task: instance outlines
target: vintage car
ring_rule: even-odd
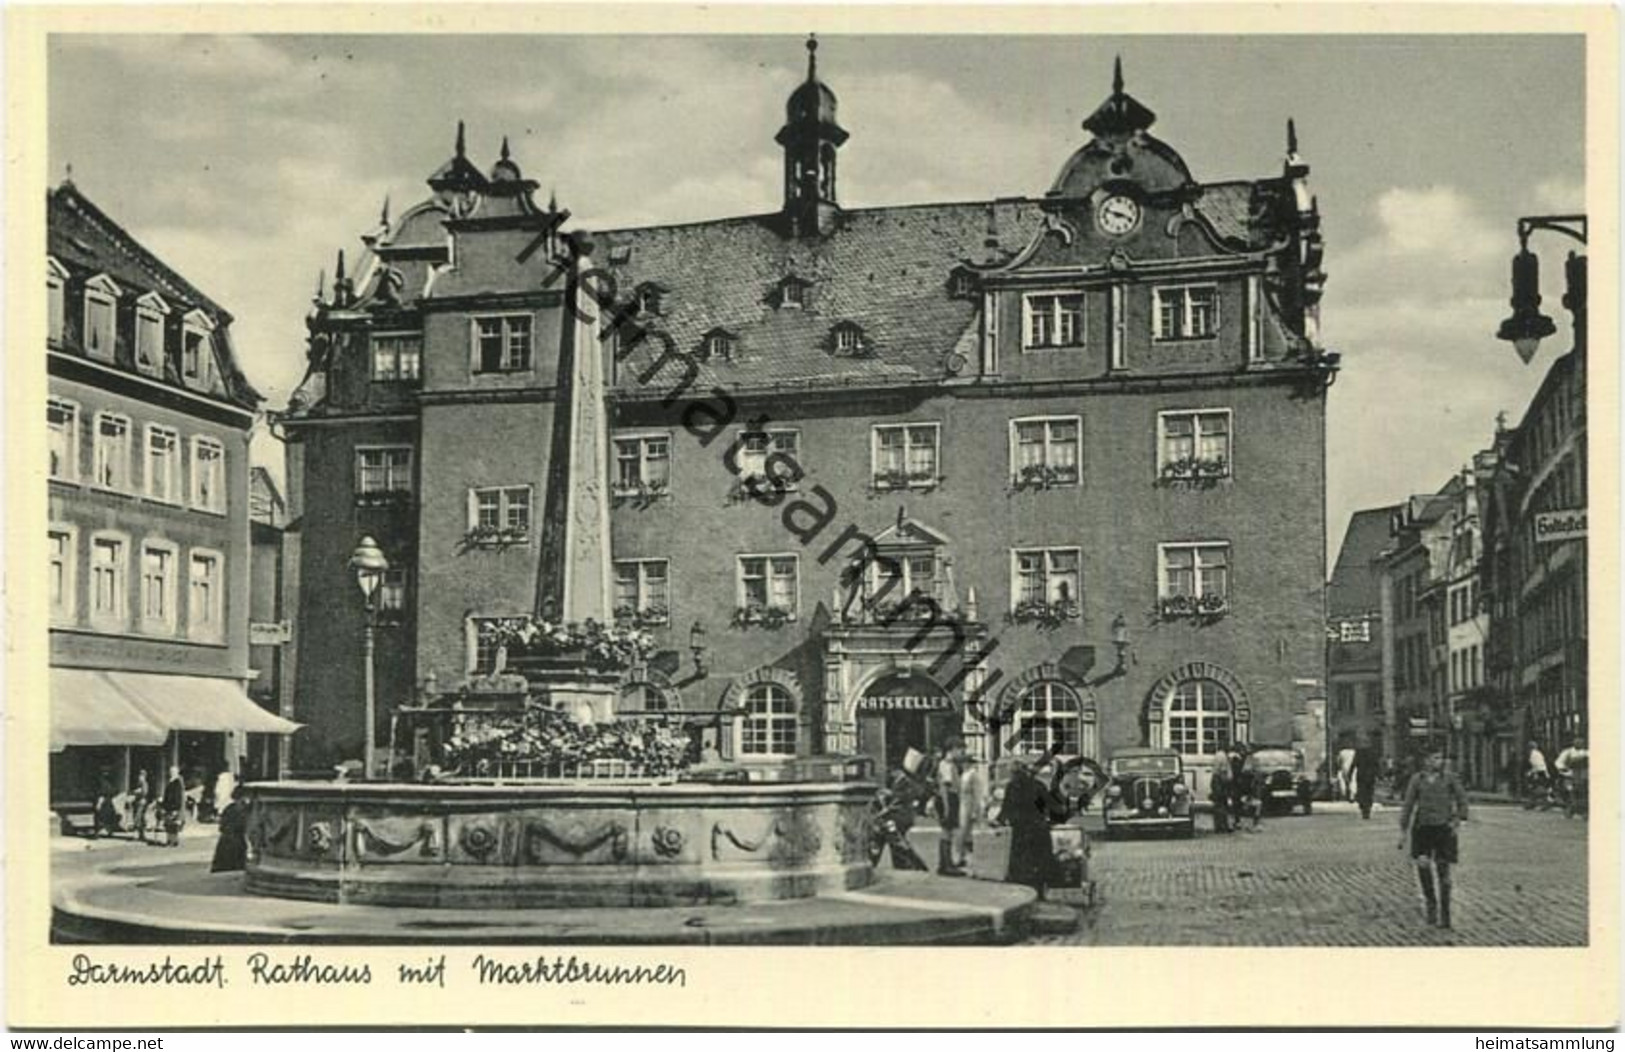
[[[1287,745],[1252,745],[1249,750],[1243,766],[1243,777],[1251,777],[1256,787],[1256,794],[1266,812],[1284,812],[1300,805],[1305,815],[1311,814],[1316,787],[1316,780],[1301,750]]]
[[[1102,797],[1104,832],[1107,836],[1138,830],[1167,830],[1185,838],[1194,835],[1195,822],[1190,789],[1186,781],[1182,758],[1176,751],[1160,748],[1131,748],[1118,751],[1110,759],[1107,766],[1109,780]]]

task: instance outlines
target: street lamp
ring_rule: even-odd
[[[364,596],[366,614],[364,624],[363,649],[365,707],[365,728],[363,766],[365,779],[373,777],[375,770],[375,708],[374,649],[376,593],[389,566],[388,561],[371,536],[364,536],[359,542],[348,563]]]
[[[1521,360],[1527,364],[1536,352],[1540,340],[1555,333],[1556,326],[1552,319],[1540,312],[1539,260],[1528,248],[1529,237],[1539,229],[1563,234],[1585,244],[1587,240],[1587,216],[1573,215],[1523,217],[1519,219],[1517,229],[1521,249],[1512,261],[1512,314],[1501,323],[1496,337],[1512,342]],[[1585,256],[1570,252],[1565,266],[1567,287],[1562,303],[1574,316],[1576,347],[1583,350],[1585,342],[1585,320],[1587,285]]]

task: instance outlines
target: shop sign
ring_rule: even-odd
[[[936,712],[951,711],[953,707],[952,699],[929,680],[915,677],[904,679],[892,679],[877,686],[859,700],[857,707],[860,713],[923,712]]]
[[[1585,538],[1587,534],[1587,512],[1584,508],[1536,513],[1534,518],[1535,540],[1540,543],[1550,543]]]
[[[249,644],[255,646],[278,646],[291,641],[291,621],[284,620],[279,622],[251,622],[249,626]]]

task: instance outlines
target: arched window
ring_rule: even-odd
[[[762,682],[751,685],[746,692],[743,707],[745,711],[739,723],[738,751],[743,756],[793,756],[796,750],[797,722],[794,699],[788,689],[776,683]]]
[[[1234,727],[1234,707],[1230,693],[1219,682],[1209,679],[1189,679],[1176,685],[1166,705],[1166,743],[1169,748],[1188,756],[1214,755],[1229,746],[1233,739]]]
[[[819,186],[820,196],[823,200],[832,202],[836,200],[835,172],[836,152],[834,146],[826,143],[821,147],[819,161]]]
[[[1074,756],[1082,753],[1081,706],[1077,694],[1063,683],[1045,680],[1032,684],[1021,695],[1016,715],[1017,729],[1017,751],[1036,753],[1045,752],[1054,747],[1059,754]]]

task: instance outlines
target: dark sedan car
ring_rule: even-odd
[[[1250,777],[1256,787],[1256,794],[1266,812],[1288,812],[1295,806],[1301,806],[1304,814],[1310,814],[1317,782],[1301,750],[1290,746],[1274,745],[1256,745],[1250,749],[1243,767],[1244,777]]]
[[[1107,836],[1137,830],[1169,831],[1184,837],[1193,836],[1195,824],[1191,795],[1180,754],[1171,750],[1156,748],[1133,748],[1121,750],[1112,756],[1106,769],[1110,780],[1103,796],[1104,831]]]

